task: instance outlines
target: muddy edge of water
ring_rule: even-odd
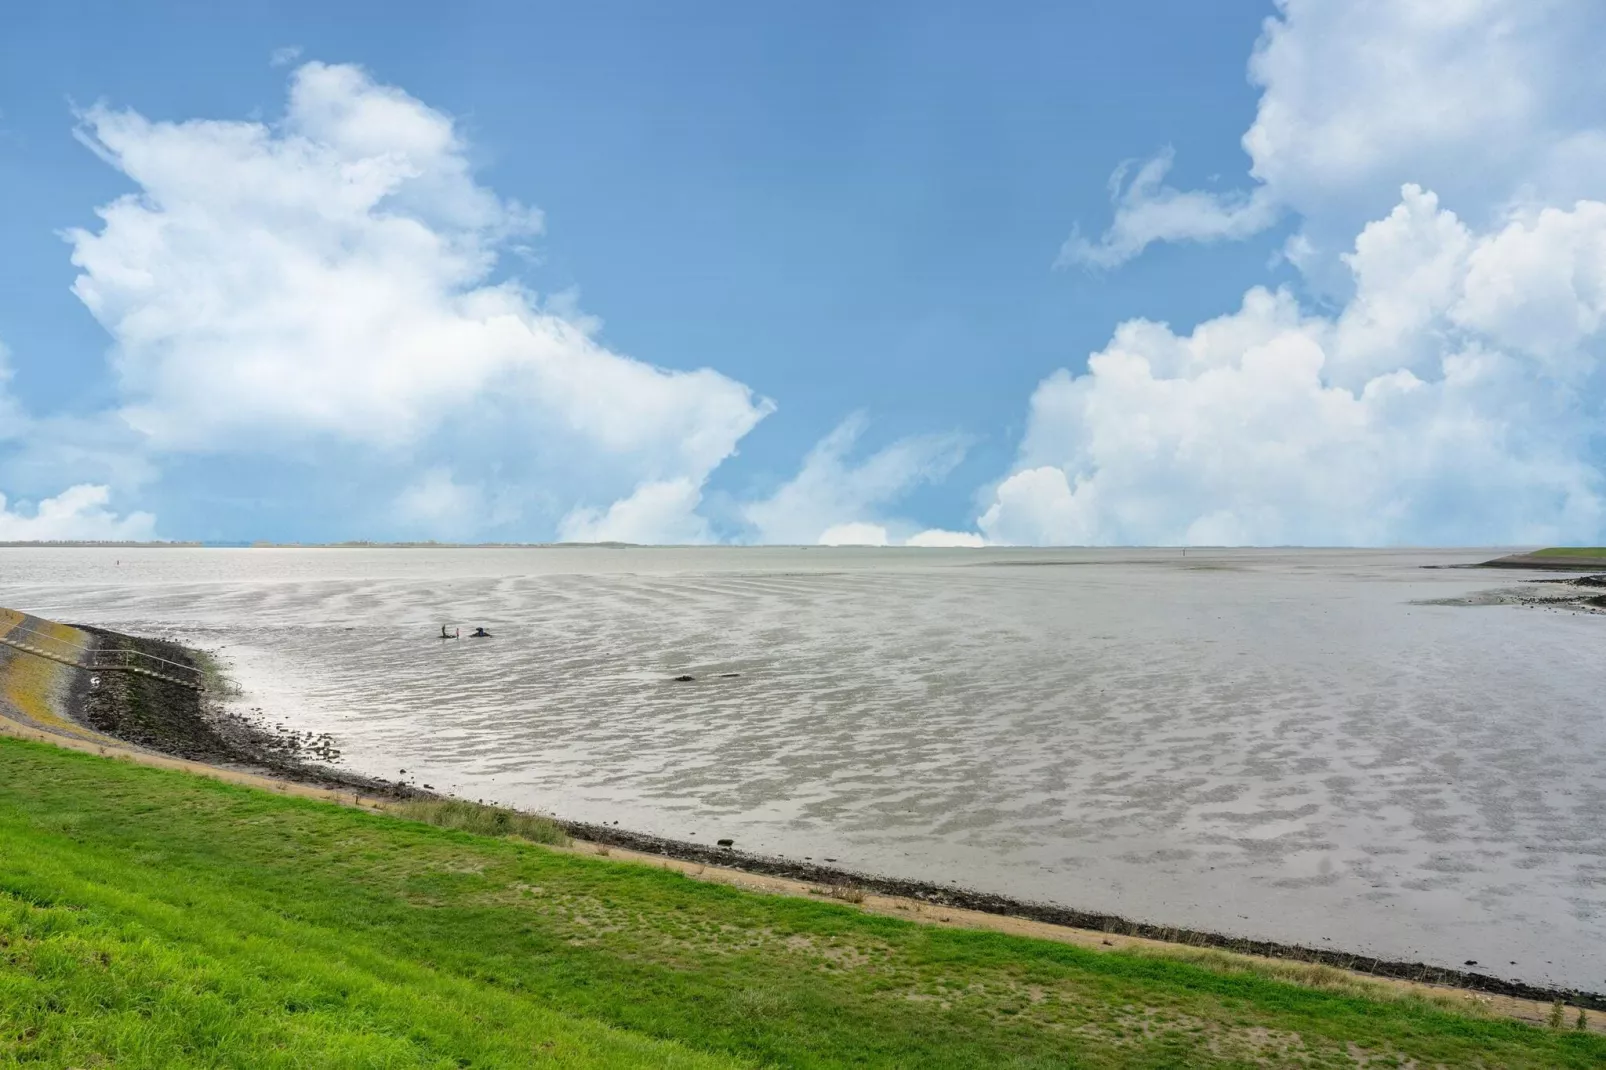
[[[1482,973],[1174,927],[955,887],[888,877],[653,836],[613,826],[553,819],[573,838],[664,857],[813,883],[828,890],[849,889],[1080,929],[1334,967],[1371,976],[1419,982],[1606,1011],[1606,994],[1533,985]],[[92,688],[86,678],[73,690],[71,715],[86,726],[132,744],[180,758],[259,773],[292,782],[399,800],[443,797],[407,783],[364,776],[321,763],[341,760],[330,739],[299,734],[229,710],[216,698],[162,680],[121,672],[104,672]],[[209,672],[209,655],[167,640],[136,637],[92,626],[74,625],[94,635],[100,650],[135,650]]]

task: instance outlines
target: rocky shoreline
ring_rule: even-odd
[[[1606,613],[1606,573],[1550,579],[1524,579],[1519,586],[1491,589],[1451,598],[1425,600],[1415,604],[1431,605],[1490,606],[1501,605],[1587,613]]]
[[[1492,994],[1606,1011],[1606,994],[1533,985],[1488,974],[1161,925],[994,894],[858,872],[664,838],[603,825],[553,819],[573,838],[668,858],[814,883],[830,890],[848,889],[1085,930],[1329,966],[1375,977],[1446,986]],[[299,733],[230,711],[214,694],[195,691],[167,681],[120,672],[104,672],[91,683],[88,672],[72,691],[72,716],[87,727],[142,748],[215,766],[259,773],[290,782],[393,800],[440,798],[438,794],[400,781],[370,777],[332,767],[341,759],[332,739]],[[175,643],[78,625],[94,636],[100,650],[137,651],[190,667],[221,684],[207,655]],[[1606,577],[1590,577],[1586,589],[1600,588],[1601,605],[1606,609]]]
[[[73,625],[94,637],[97,654],[129,650],[189,667],[208,680],[213,690],[199,692],[164,679],[121,672],[81,673],[72,694],[70,715],[85,727],[142,748],[174,757],[229,768],[246,770],[312,786],[348,790],[382,798],[405,799],[433,797],[430,793],[401,782],[369,777],[330,766],[341,758],[330,737],[292,731],[230,710],[216,695],[220,680],[205,654],[166,640],[136,637],[88,625]]]

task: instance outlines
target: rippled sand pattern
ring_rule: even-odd
[[[0,551],[4,600],[40,612],[225,646],[254,704],[298,727],[334,733],[354,767],[484,798],[691,839],[733,836],[741,847],[1044,899],[1166,923],[1485,969],[1506,976],[1606,990],[1606,615],[1418,604],[1514,582],[1513,576],[1419,567],[1491,556],[1476,552],[979,552],[738,550],[328,551],[120,551],[14,551]],[[490,641],[432,639],[442,623],[491,628]]]

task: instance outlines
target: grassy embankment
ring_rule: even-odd
[[[1485,567],[1549,569],[1559,571],[1592,571],[1606,567],[1606,547],[1551,547],[1526,552],[1508,555],[1482,563]]]
[[[1558,1030],[1450,1013],[1422,999],[1390,999],[1291,985],[1246,970],[902,922],[828,902],[757,895],[659,869],[568,853],[9,739],[0,739],[0,1065],[157,1067],[826,1066],[846,1064],[921,1067],[1404,1065],[1582,1067],[1606,1064],[1606,1036]]]

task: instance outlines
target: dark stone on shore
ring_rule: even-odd
[[[694,676],[682,674],[673,678],[674,682],[691,682],[695,680]]]
[[[729,838],[722,838],[717,840],[717,845],[721,847],[732,847],[734,844],[734,840]]]
[[[114,671],[99,673],[93,686],[84,672],[72,695],[70,714],[87,727],[142,748],[204,763],[249,770],[300,783],[387,798],[425,798],[430,793],[379,778],[369,777],[323,765],[341,759],[331,736],[297,732],[234,713],[212,696],[154,677]],[[130,636],[89,625],[74,625],[92,635],[99,655],[132,650],[203,671],[196,653],[174,642]]]
[[[205,715],[203,695],[162,679],[131,673],[107,671],[97,674],[92,685],[75,696],[74,714],[90,728],[133,744],[195,761],[226,762],[236,759],[235,750]],[[82,629],[94,637],[97,661],[120,662],[116,652],[135,651],[199,670],[193,655],[179,645],[156,639],[136,639],[85,625]]]

